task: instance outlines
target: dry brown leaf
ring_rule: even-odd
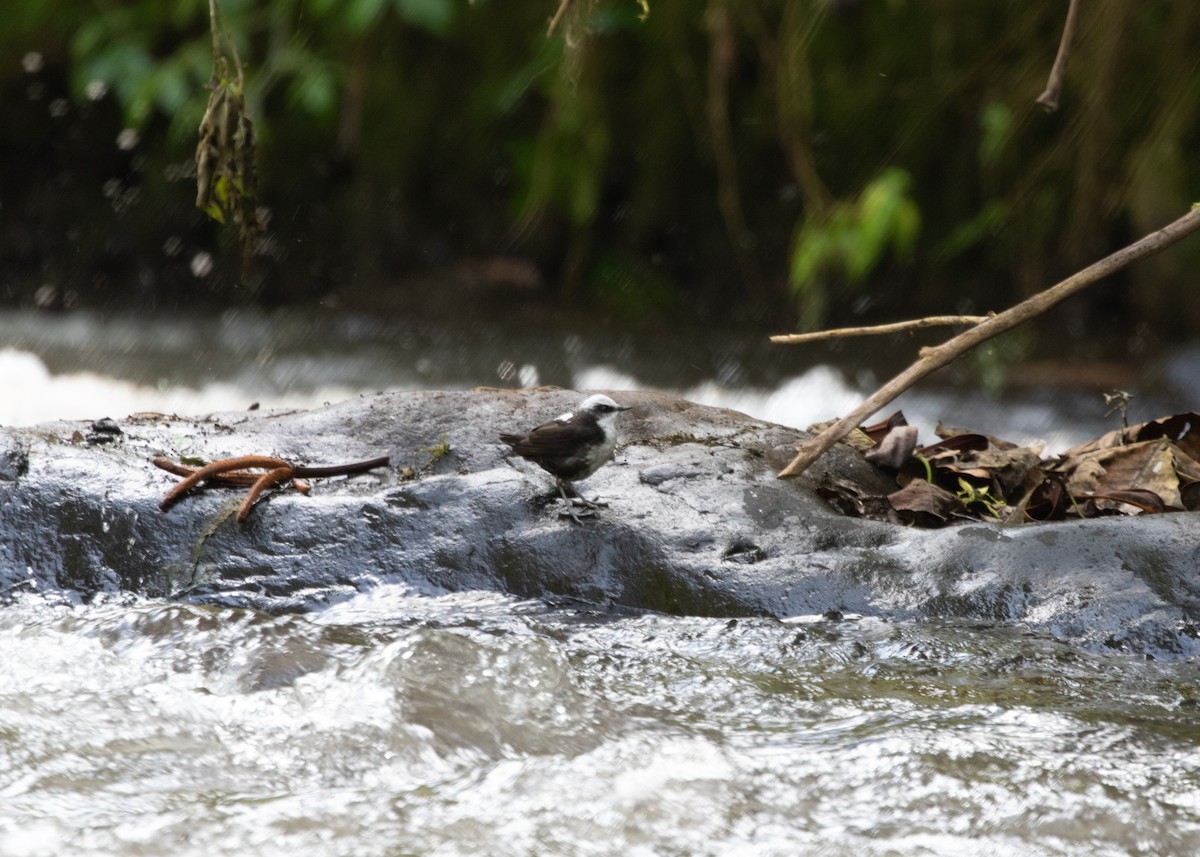
[[[1108,433],[1050,460],[1041,459],[1042,447],[1022,447],[976,432],[938,427],[941,441],[909,451],[913,430],[905,425],[901,411],[882,423],[863,428],[880,442],[867,459],[895,470],[902,489],[884,497],[862,494],[849,498],[844,492],[839,504],[847,513],[879,518],[899,518],[911,524],[938,526],[955,517],[976,519],[1008,514],[1009,519],[1060,520],[1066,517],[1169,512],[1184,509],[1200,510],[1200,414],[1189,411]]]
[[[865,434],[878,444],[885,436],[895,428],[908,425],[906,418],[902,411],[898,410],[882,421],[869,425],[859,427],[859,430]]]
[[[1089,454],[1075,466],[1068,484],[1073,494],[1110,494],[1117,491],[1142,490],[1153,492],[1167,506],[1182,508],[1179,477],[1174,466],[1178,452],[1173,442],[1162,437],[1158,439],[1098,450]]]
[[[957,454],[966,451],[975,450],[980,451],[989,448],[989,439],[983,434],[963,432],[943,439],[937,442],[921,448],[921,454],[928,458]]]
[[[952,516],[966,516],[966,510],[957,496],[944,489],[923,480],[914,479],[905,486],[887,497],[890,504],[906,522],[929,525],[929,523],[944,523]]]
[[[866,460],[878,466],[882,466],[897,470],[910,458],[916,446],[918,431],[916,426],[901,425],[893,428],[881,439],[876,447],[865,454]]]
[[[1131,506],[1144,513],[1156,514],[1176,510],[1164,504],[1161,498],[1153,492],[1145,489],[1126,489],[1078,496],[1076,500],[1095,505],[1096,509],[1101,512],[1115,512],[1119,514],[1128,514],[1119,507],[1123,505]]]
[[[1042,474],[1040,454],[1042,447],[1015,447],[1007,449],[992,449],[970,453],[964,456],[963,464],[975,468],[982,468],[987,470],[995,480],[1004,497],[1011,500],[1017,500],[1016,495],[1026,493],[1030,487],[1040,481]]]

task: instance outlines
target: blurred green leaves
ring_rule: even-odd
[[[599,305],[619,318],[629,320],[666,318],[681,307],[678,288],[673,282],[654,271],[651,266],[627,253],[609,251],[599,255],[591,267],[588,286],[590,295]]]
[[[106,14],[90,16],[78,27],[72,40],[72,89],[78,98],[93,98],[101,86],[111,90],[117,97],[129,127],[142,128],[154,111],[179,120],[172,126],[176,137],[193,133],[208,93],[203,88],[211,75],[212,60],[207,33],[208,4],[203,0],[187,0],[176,3],[152,3],[109,10]]]
[[[1200,177],[1194,142],[1200,107],[1194,57],[1200,4],[1117,4],[1094,16],[1095,35],[1077,46],[1063,112],[1049,118],[1032,106],[1058,41],[1062,9],[1053,4],[1014,4],[1005,0],[854,3],[808,0],[721,1],[730,22],[721,75],[713,76],[714,44],[705,20],[713,0],[653,4],[649,17],[637,0],[575,0],[558,36],[545,38],[559,0],[518,4],[484,0],[221,0],[224,17],[246,67],[245,107],[261,137],[263,203],[286,211],[295,235],[281,239],[302,281],[317,269],[330,279],[312,290],[331,289],[360,272],[358,248],[375,249],[379,272],[502,252],[530,259],[564,299],[587,295],[627,311],[658,305],[671,288],[679,304],[798,315],[810,327],[859,310],[897,283],[920,277],[925,308],[943,312],[951,304],[1002,306],[1191,203]],[[90,117],[140,129],[141,194],[155,196],[150,169],[180,164],[194,145],[212,71],[207,0],[6,0],[0,49],[9,145],[34,144],[27,117],[44,121],[41,139],[65,140],[64,123]],[[728,91],[727,153],[746,222],[736,237],[720,212],[712,124],[705,119],[717,78]],[[1146,307],[1179,307],[1163,289],[1194,289],[1182,264],[1145,275]],[[737,253],[752,252],[761,271],[761,293],[751,296]],[[1161,308],[1165,321],[1194,330],[1200,318]],[[60,98],[64,76],[83,110],[71,111]],[[159,187],[156,199],[173,201],[179,188]],[[113,148],[114,132],[89,145]]]
[[[812,329],[824,323],[835,288],[858,291],[890,250],[896,262],[905,263],[912,259],[921,224],[920,211],[909,193],[913,178],[904,170],[893,167],[885,170],[865,187],[857,198],[835,203],[829,212],[802,218],[796,232],[791,259],[790,282],[799,302],[801,329]]]
[[[453,0],[310,0],[309,7],[314,16],[325,19],[329,22],[350,33],[361,34],[380,24],[387,13],[392,12],[402,21],[439,35],[448,33],[455,19],[457,3]]]
[[[980,125],[981,129],[979,155],[981,165],[988,167],[995,165],[1011,137],[1013,129],[1013,120],[1012,111],[1008,106],[998,102],[991,102],[984,107],[980,115]]]

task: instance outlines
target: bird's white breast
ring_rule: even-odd
[[[597,421],[604,435],[604,440],[602,444],[597,445],[591,459],[596,462],[596,468],[611,459],[614,453],[617,439],[616,420],[617,414],[612,413],[601,416]]]
[[[592,447],[586,456],[587,464],[587,475],[577,478],[586,478],[594,473],[612,458],[615,451],[616,439],[615,432],[607,431],[603,442]]]

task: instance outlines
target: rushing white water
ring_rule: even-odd
[[[24,426],[61,419],[80,420],[111,416],[119,418],[138,412],[156,412],[194,415],[220,411],[243,410],[255,400],[263,407],[291,407],[310,408],[352,397],[359,391],[340,386],[321,387],[314,391],[281,391],[258,397],[231,381],[214,381],[195,387],[177,385],[149,386],[92,371],[78,371],[53,375],[38,356],[30,352],[0,348],[0,425]]]
[[[622,334],[596,333],[595,342],[575,334],[543,329],[514,330],[401,327],[373,319],[304,317],[230,313],[213,318],[139,320],[82,314],[59,316],[25,313],[0,314],[0,425],[29,425],[56,419],[117,418],[142,411],[196,415],[257,405],[266,408],[308,408],[376,391],[551,384],[582,389],[657,389],[798,428],[842,415],[857,405],[879,380],[861,368],[848,377],[845,371],[797,357],[797,351],[773,350],[762,337],[648,337],[642,343]],[[979,394],[923,388],[907,393],[887,409],[902,408],[925,442],[933,442],[936,422],[944,420],[1022,443],[1060,450],[1114,426],[1098,396],[1064,395],[999,401]]]
[[[0,609],[0,852],[10,857],[62,855],[658,855],[935,854],[1186,855],[1200,850],[1200,716],[1195,705],[1196,667],[1081,654],[1015,632],[948,626],[894,626],[867,620],[803,624],[616,615],[548,607],[493,594],[423,592],[383,581],[356,597],[309,616],[270,617],[242,610],[139,601],[70,605],[29,598]]]

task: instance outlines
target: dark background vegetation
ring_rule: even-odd
[[[213,64],[207,0],[6,0],[0,40],[0,304],[158,308],[287,304],[445,310],[520,305],[585,311],[612,318],[738,321],[774,329],[1000,309],[1183,214],[1200,193],[1200,2],[1107,0],[1086,3],[1059,113],[1035,106],[1055,54],[1068,3],[1009,0],[651,0],[647,15],[635,0],[576,0],[553,39],[546,34],[557,0],[221,0],[245,67],[248,108],[259,134],[260,201],[270,223],[252,270],[243,271],[235,233],[196,212],[193,155]],[[1142,324],[1171,339],[1200,329],[1200,243],[1193,239],[1093,290],[1062,319],[1076,336]]]

